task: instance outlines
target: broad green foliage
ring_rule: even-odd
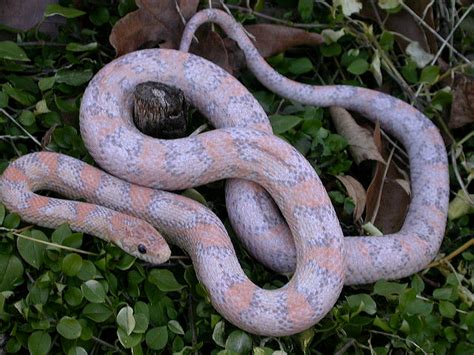
[[[380,281],[372,285],[345,288],[337,304],[319,324],[298,335],[280,338],[254,336],[243,332],[224,320],[211,306],[207,292],[197,279],[190,260],[178,248],[173,248],[174,259],[161,267],[152,267],[125,254],[118,248],[99,239],[72,232],[67,225],[51,230],[30,225],[0,205],[0,352],[42,354],[132,353],[137,354],[241,354],[274,355],[290,353],[327,354],[342,350],[349,354],[429,353],[438,354],[474,354],[474,331],[472,251],[465,251],[446,265],[441,265],[401,281]],[[41,150],[41,146],[93,163],[84,146],[78,128],[80,100],[87,83],[100,68],[115,57],[108,39],[113,23],[136,8],[134,0],[83,0],[81,9],[74,9],[72,0],[65,0],[47,7],[45,16],[60,15],[67,21],[54,41],[33,30],[0,43],[0,174],[10,161],[29,152]],[[281,10],[281,18],[308,24],[323,24],[324,36],[330,40],[319,48],[293,50],[269,58],[270,64],[283,75],[308,84],[344,84],[374,87],[386,83],[393,94],[408,100],[387,71],[388,59],[399,74],[397,78],[416,88],[423,83],[422,95],[425,113],[437,120],[452,101],[452,91],[439,83],[443,74],[414,43],[410,56],[400,52],[394,35],[368,22],[349,23],[343,15],[359,12],[361,1],[335,1],[332,9],[310,0],[278,0],[271,3]],[[328,190],[346,234],[358,234],[359,230],[352,220],[354,203],[333,176],[358,171],[365,188],[370,181],[369,165],[356,167],[348,151],[346,139],[337,134],[326,110],[283,100],[265,89],[245,70],[240,77],[268,113],[274,131],[304,154],[320,176]],[[239,243],[234,242],[245,274],[267,290],[282,287],[288,280],[287,276],[273,274],[251,259]],[[223,183],[187,190],[182,194],[209,206],[222,220],[234,238],[224,207]],[[472,229],[466,208],[449,221],[442,253],[449,253],[467,241]],[[377,1],[381,6],[395,12],[400,10],[400,1]],[[456,35],[453,40],[462,42],[461,48],[472,46],[474,37]],[[202,124],[204,119],[195,113],[189,133]],[[246,13],[240,17],[250,23],[257,18]],[[269,5],[259,0],[254,9],[261,10]],[[465,158],[472,163],[472,154]]]

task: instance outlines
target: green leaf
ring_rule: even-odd
[[[304,120],[300,117],[289,115],[281,115],[277,114],[269,117],[272,128],[274,134],[281,134],[288,131],[296,126],[301,122]]]
[[[412,279],[411,283],[411,287],[415,290],[417,294],[421,294],[425,287],[423,279],[417,274],[415,274]]]
[[[68,351],[67,355],[87,355],[87,351],[82,347],[76,346],[75,347],[71,347]]]
[[[309,72],[313,70],[313,65],[311,61],[307,58],[305,57],[301,57],[303,58],[292,59],[288,68],[288,69],[292,74],[299,75]]]
[[[133,330],[134,333],[145,333],[148,327],[149,323],[149,318],[146,314],[140,313],[136,313],[134,314],[135,322],[135,327]]]
[[[419,299],[415,299],[407,304],[406,307],[406,311],[408,314],[415,315],[428,315],[432,312],[433,306],[433,304]]]
[[[79,86],[89,81],[93,74],[92,70],[88,69],[83,70],[79,70],[59,69],[55,76],[55,81],[59,83],[65,83],[72,86]]]
[[[0,254],[0,291],[12,290],[16,284],[18,280],[22,277],[24,269],[22,264],[19,258],[14,255],[10,255]]]
[[[98,323],[104,322],[105,321],[112,315],[112,311],[106,306],[102,304],[98,303],[92,303],[85,306],[82,315]]]
[[[82,280],[85,281],[90,280],[95,278],[97,274],[97,270],[94,264],[89,260],[83,260],[79,272],[77,273],[77,277]]]
[[[142,339],[142,334],[138,334],[134,333],[130,334],[127,334],[125,330],[121,328],[117,328],[117,335],[120,342],[126,349],[129,349],[139,344]]]
[[[64,298],[67,303],[72,306],[76,306],[80,304],[83,300],[83,296],[82,292],[79,288],[75,287],[69,287],[65,293]]]
[[[435,83],[438,80],[439,76],[439,67],[437,66],[426,66],[422,71],[420,77],[420,82],[425,83],[431,85]]]
[[[27,56],[24,50],[15,43],[11,41],[1,41],[0,44],[0,58],[11,60],[24,61],[30,61],[30,60]]]
[[[369,68],[369,63],[364,59],[359,58],[355,60],[348,66],[347,70],[351,73],[355,75],[360,75],[366,72]]]
[[[81,285],[81,289],[85,298],[90,302],[93,303],[101,303],[105,301],[105,299],[106,293],[104,288],[101,283],[95,280],[88,280]]]
[[[304,21],[308,21],[311,20],[312,15],[313,11],[313,0],[299,0],[298,3],[298,11],[301,17]]]
[[[303,352],[303,354],[307,354],[309,349],[310,348],[308,348],[311,343],[312,339],[314,338],[315,334],[314,328],[310,328],[298,334],[298,340],[300,347]]]
[[[118,326],[124,330],[127,335],[130,335],[133,331],[135,327],[136,324],[134,316],[134,312],[132,308],[128,305],[122,308],[121,308],[116,318]]]
[[[98,44],[97,42],[93,42],[86,44],[84,44],[72,42],[66,46],[66,50],[74,52],[83,52],[96,50],[98,48]]]
[[[226,350],[230,350],[235,352],[239,354],[246,354],[250,352],[252,348],[252,340],[250,336],[246,333],[240,330],[234,330],[227,338],[225,346]]]
[[[39,270],[44,260],[46,245],[27,239],[18,236],[17,241],[17,247],[20,254],[25,261],[29,264],[35,268]],[[49,242],[49,241],[46,235],[40,231],[36,230],[32,230],[30,237],[39,240]]]
[[[105,7],[97,7],[90,13],[89,18],[94,25],[99,26],[100,26],[108,22],[110,18],[109,10]]]
[[[185,286],[178,283],[171,271],[164,269],[154,269],[149,273],[148,281],[157,286],[161,291],[166,292],[178,291],[185,287]]]
[[[0,92],[0,108],[3,108],[8,106],[8,100],[9,98],[7,94],[3,92]]]
[[[393,49],[394,41],[394,36],[391,32],[385,31],[381,34],[381,35],[379,39],[379,43],[383,50],[384,49],[386,51]]]
[[[23,90],[12,87],[10,83],[3,85],[3,92],[12,98],[16,101],[25,106],[29,106],[33,105],[36,101],[35,96]]]
[[[402,67],[401,72],[403,76],[407,81],[408,83],[412,84],[416,84],[418,81],[418,76],[417,67],[415,62],[411,60],[410,60]]]
[[[27,110],[23,110],[18,118],[18,120],[22,125],[27,126],[31,126],[34,122],[35,124],[35,116],[32,111]]]
[[[388,10],[394,10],[401,6],[400,1],[402,0],[378,0],[378,4],[381,9]]]
[[[21,220],[18,214],[14,213],[10,213],[4,218],[3,222],[3,226],[6,228],[12,229],[16,229],[19,225],[21,221]]]
[[[0,203],[0,225],[2,225],[5,217],[6,211],[6,210],[3,204]]]
[[[342,48],[340,44],[338,43],[332,43],[328,45],[324,44],[323,44],[320,48],[322,55],[326,57],[332,57],[340,55],[342,51]]]
[[[65,256],[62,263],[62,271],[68,276],[76,276],[81,269],[82,265],[82,257],[76,253],[72,253]]]
[[[55,77],[53,76],[54,77],[49,77],[41,78],[38,82],[38,86],[41,91],[45,91],[51,89],[53,86],[55,82]]]
[[[456,307],[453,303],[446,301],[440,301],[439,306],[439,310],[442,316],[453,319],[456,314]]]
[[[153,350],[159,350],[164,349],[168,341],[168,331],[166,326],[160,326],[162,327],[158,327],[150,329],[146,334],[145,341],[146,339],[146,344]]]
[[[221,320],[215,326],[213,331],[212,338],[216,344],[222,347],[225,347],[224,335],[225,329],[225,322]]]
[[[374,292],[375,294],[387,297],[395,295],[400,295],[406,287],[408,285],[394,282],[391,282],[383,280],[378,280],[374,286]]]
[[[178,321],[174,320],[170,320],[168,323],[168,327],[170,331],[176,334],[180,335],[184,335],[184,331]]]
[[[180,194],[183,196],[187,197],[196,201],[204,205],[205,206],[207,206],[207,202],[204,196],[195,189],[194,188],[190,188],[185,190]]]
[[[58,4],[48,4],[46,7],[45,13],[45,17],[49,17],[52,16],[57,15],[70,19],[78,17],[83,15],[87,13],[85,12],[74,8],[68,7],[64,7]]]
[[[45,332],[41,331],[34,331],[28,338],[28,349],[31,355],[43,355],[48,353],[50,349],[51,345],[51,338],[49,334]]]
[[[346,297],[348,304],[351,310],[355,315],[361,312],[364,312],[370,315],[376,314],[376,304],[374,300],[370,296],[366,294],[359,294],[355,295],[351,295]]]
[[[80,337],[82,328],[79,322],[75,319],[71,317],[65,316],[61,318],[56,327],[56,329],[64,338],[69,339],[76,339]]]

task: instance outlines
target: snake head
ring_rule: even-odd
[[[115,240],[116,244],[127,253],[133,256],[153,264],[161,264],[165,262],[169,259],[171,252],[167,243],[160,233],[151,225],[147,222],[137,218],[126,215],[120,221],[120,230],[117,234],[117,229],[116,227]]]

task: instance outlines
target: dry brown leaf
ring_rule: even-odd
[[[113,28],[109,40],[111,44],[115,49],[118,56],[131,52],[142,47],[147,44],[151,43],[155,45],[161,43],[162,48],[178,48],[184,25],[180,15],[176,7],[178,5],[182,15],[187,21],[196,11],[200,0],[135,0],[139,10],[131,12],[117,22]]]
[[[407,187],[409,190],[409,183],[405,178],[406,174],[401,172],[399,167],[397,167],[388,154],[384,152],[381,138],[379,122],[377,122],[374,132],[374,141],[380,152],[387,160],[388,168],[384,163],[377,162],[373,178],[367,190],[366,213],[366,221],[371,222],[386,234],[396,232],[400,229],[403,224],[410,201],[409,195],[407,192]]]
[[[256,41],[254,43],[262,57],[268,57],[285,51],[290,48],[303,45],[321,45],[324,41],[323,37],[319,34],[310,32],[300,29],[280,25],[264,24],[258,24],[254,25],[249,25],[245,26],[245,29],[254,36]]]
[[[54,124],[53,126],[48,129],[44,135],[41,140],[41,148],[44,150],[50,144],[52,140],[52,136],[54,132],[58,125],[59,124]]]
[[[355,205],[353,216],[354,222],[360,219],[364,211],[366,202],[366,192],[364,188],[361,183],[351,176],[347,175],[343,176],[335,176],[344,186],[348,194],[352,199]]]
[[[355,161],[358,164],[365,160],[375,160],[383,163],[384,160],[378,149],[370,132],[365,128],[359,126],[348,111],[340,107],[330,107],[329,110],[337,132],[344,137],[345,137],[349,145],[349,150]]]
[[[229,63],[229,58],[226,47],[223,40],[218,33],[212,31],[210,25],[206,25],[200,27],[196,33],[199,43],[193,42],[190,48],[190,52],[202,57],[218,65],[227,71],[232,74],[233,73],[233,69]]]
[[[384,28],[389,31],[397,32],[410,39],[419,43],[426,52],[431,53],[435,53],[437,49],[436,39],[433,34],[424,28],[413,16],[403,9],[396,13],[389,14],[383,10],[372,0],[362,0],[363,7],[360,13],[361,17],[369,18],[376,22],[380,19],[384,24]],[[429,0],[406,1],[407,5],[432,28],[435,29],[432,7],[430,7],[424,17],[424,13],[430,2]],[[394,37],[399,46],[403,49],[410,43],[398,35]]]
[[[474,123],[474,78],[463,75],[458,75],[455,80],[453,91],[453,101],[451,107],[451,112],[448,124],[449,128],[459,128],[471,123]]]

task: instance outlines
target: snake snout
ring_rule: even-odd
[[[154,264],[161,264],[167,261],[171,255],[171,251],[167,243],[161,234],[151,225],[144,221],[140,221],[143,222],[134,227],[130,237],[128,238],[127,243],[133,255],[141,259]]]

